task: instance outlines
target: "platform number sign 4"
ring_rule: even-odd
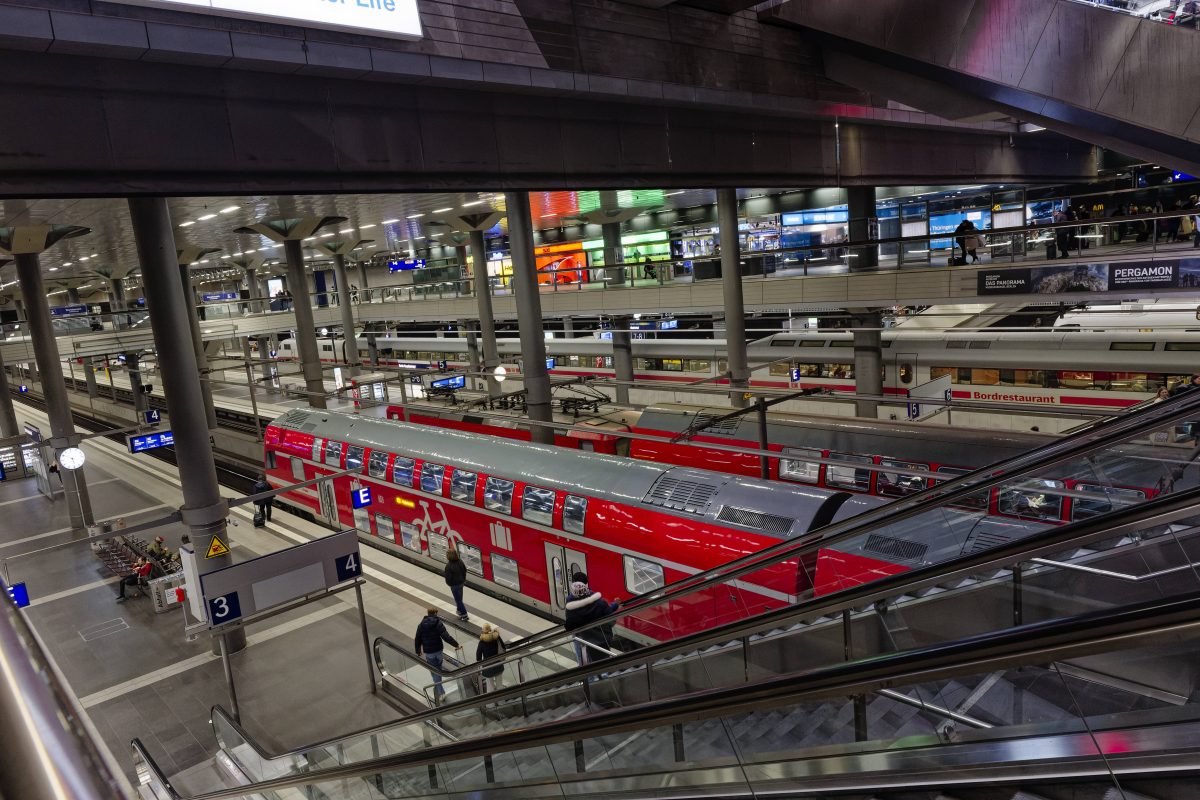
[[[338,581],[339,583],[351,580],[360,576],[362,572],[361,559],[359,552],[355,552],[335,559],[335,563]]]
[[[208,599],[208,605],[210,624],[215,626],[227,623],[242,617],[237,591],[228,594]]]

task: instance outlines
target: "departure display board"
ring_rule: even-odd
[[[316,27],[339,29],[390,37],[419,38],[423,34],[416,0],[113,0],[124,4],[187,10],[226,16],[233,16]]]

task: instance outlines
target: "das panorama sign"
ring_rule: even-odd
[[[418,38],[422,35],[417,0],[115,0],[123,4],[196,11],[205,13],[358,32],[391,37]]]

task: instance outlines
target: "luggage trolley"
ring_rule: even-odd
[[[364,373],[350,379],[349,384],[354,403],[355,409],[366,408],[388,403],[387,375],[383,373]]]

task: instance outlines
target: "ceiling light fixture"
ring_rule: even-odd
[[[51,272],[58,271],[59,268],[57,267],[52,267],[47,270]]]
[[[417,219],[422,217],[426,215],[423,213],[418,213],[416,214],[410,215],[405,218],[410,219]]]
[[[359,230],[365,230],[370,229],[376,227],[376,225],[374,224],[368,224],[370,225],[360,226]]]
[[[465,207],[471,207],[482,204],[488,201],[485,200],[481,199],[461,204]]]
[[[448,212],[453,210],[453,207],[445,207],[447,208],[436,209],[431,212],[436,214],[439,213],[443,213]]]
[[[64,267],[67,267],[72,266],[73,262],[65,262],[61,265]]]
[[[206,221],[215,218],[218,214],[208,214],[198,217],[198,221]]]
[[[224,214],[231,213],[237,211],[241,207],[234,205],[221,209],[219,213]]]
[[[89,256],[85,256],[78,259],[81,261],[86,261],[90,259],[90,257]]]
[[[329,233],[321,234],[320,238],[327,238],[332,236],[336,234],[330,232]]]
[[[397,219],[391,219],[389,220],[385,220],[380,224],[386,225],[398,223],[401,220]]]
[[[338,232],[343,235],[349,234],[353,234],[354,230],[351,228],[347,229],[345,229]]]
[[[182,228],[191,226],[197,223],[194,221],[189,220],[180,224],[178,227]]]

